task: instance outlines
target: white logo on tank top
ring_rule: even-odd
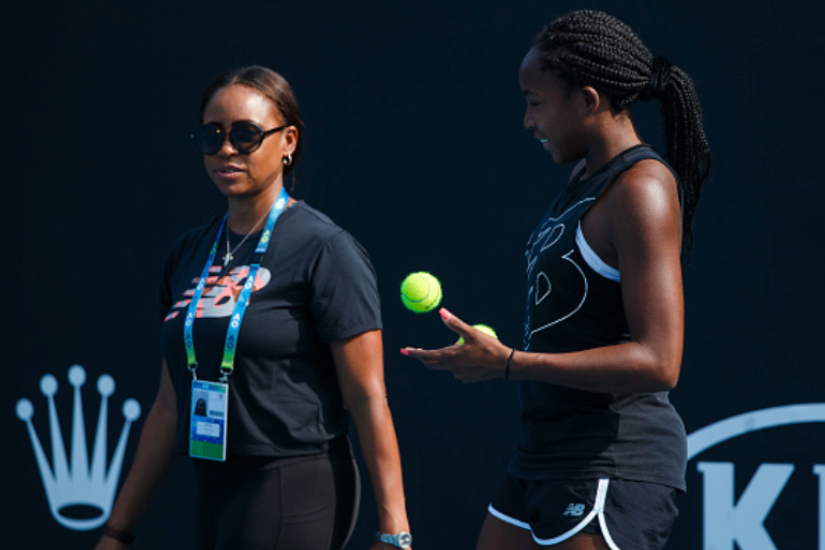
[[[575,210],[583,208],[596,199],[586,198],[575,203],[557,217],[550,217],[543,221],[542,225],[528,241],[526,250],[528,287],[527,297],[528,303],[525,325],[525,333],[524,350],[528,352],[533,335],[566,320],[577,313],[585,303],[588,293],[588,280],[583,270],[571,257],[573,250],[565,252],[563,250],[546,252],[557,244],[568,229],[562,219]],[[543,253],[556,255],[567,263],[561,265],[561,269],[572,268],[578,272],[583,283],[579,302],[570,309],[560,310],[555,309],[556,304],[551,304],[552,300],[544,301],[553,294],[553,283],[548,273],[536,268],[539,258]],[[533,314],[541,312],[541,321],[533,321]]]

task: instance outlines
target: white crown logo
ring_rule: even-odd
[[[48,398],[52,459],[55,466],[52,470],[31,420],[35,409],[30,400],[23,398],[18,401],[16,407],[17,416],[26,423],[52,515],[62,525],[73,530],[91,530],[104,524],[109,519],[120,474],[131,425],[141,414],[140,404],[134,399],[127,399],[122,406],[125,420],[110,467],[106,466],[108,418],[108,399],[115,391],[115,382],[111,376],[104,374],[97,379],[97,389],[101,396],[100,408],[91,463],[88,458],[82,399],[80,390],[86,381],[86,371],[79,365],[73,365],[68,372],[69,383],[74,387],[74,401],[72,426],[71,465],[68,461],[54,400],[58,387],[57,379],[49,373],[41,378],[40,390]],[[71,506],[85,506],[100,509],[100,514],[96,517],[80,519],[66,516],[64,512]]]

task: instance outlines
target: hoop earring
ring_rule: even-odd
[[[293,161],[292,152],[288,152],[287,156],[283,157],[283,163],[286,167],[291,165]]]

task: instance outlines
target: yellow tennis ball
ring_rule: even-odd
[[[442,297],[442,292],[440,283],[436,277],[426,272],[417,272],[409,275],[405,278],[401,285],[401,299],[404,305],[409,309],[417,313],[423,313],[431,311],[440,304]]]
[[[486,325],[482,324],[473,325],[473,328],[483,333],[493,337],[497,339],[498,338],[496,332],[490,327]],[[457,345],[463,345],[464,341],[463,337],[458,339]]]

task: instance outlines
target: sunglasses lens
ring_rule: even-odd
[[[253,125],[239,125],[232,128],[229,134],[230,141],[239,153],[248,153],[252,152],[258,148],[262,141],[263,133],[261,129]]]
[[[198,149],[205,154],[212,155],[218,152],[223,144],[224,140],[224,135],[219,127],[212,125],[205,125],[197,127],[192,135],[195,144]]]

